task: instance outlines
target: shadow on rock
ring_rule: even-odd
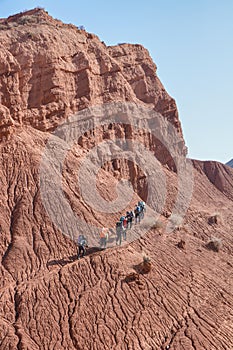
[[[94,254],[98,252],[100,252],[106,249],[98,247],[91,247],[87,249],[85,256],[88,256]]]
[[[144,289],[145,287],[144,283],[140,278],[140,277],[139,273],[135,272],[133,272],[129,273],[124,279],[123,282],[128,284],[137,285],[140,289]]]
[[[47,262],[47,267],[52,266],[58,265],[60,266],[64,266],[68,264],[77,260],[78,258],[77,254],[72,256],[71,256],[67,258],[57,259],[51,260]],[[86,253],[84,257],[86,256],[90,256],[94,254],[102,251],[106,249],[98,247],[90,247],[92,248],[87,248]]]
[[[70,258],[69,260],[65,258],[61,259],[53,260],[51,260],[47,262],[47,267],[52,266],[58,265],[63,266],[65,266],[67,264],[72,262],[72,261]]]

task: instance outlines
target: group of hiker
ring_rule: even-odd
[[[130,211],[127,211],[125,216],[121,216],[120,220],[116,223],[116,245],[121,245],[122,241],[122,237],[125,241],[126,239],[127,230],[132,228],[133,222],[133,220],[135,224],[140,223],[142,218],[144,218],[145,208],[145,202],[141,201],[139,201],[135,207],[135,209]]]
[[[127,211],[125,216],[121,216],[119,220],[119,221],[116,222],[116,245],[121,245],[122,241],[122,239],[126,240],[127,230],[132,228],[133,222],[136,224],[141,222],[141,221],[144,217],[145,212],[146,208],[145,203],[144,201],[139,201],[136,205],[134,209],[135,210]],[[86,252],[86,249],[88,246],[86,237],[83,235],[79,235],[77,243],[78,243],[78,259],[84,256]],[[109,237],[109,229],[108,229],[104,227],[103,228],[100,232],[99,236],[99,240],[100,248],[106,249],[104,248],[106,248]]]

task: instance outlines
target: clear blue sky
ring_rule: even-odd
[[[12,14],[38,6],[44,7],[53,17],[58,18],[67,23],[73,23],[77,25],[84,25],[87,31],[97,34],[106,44],[111,45],[123,42],[140,43],[147,48],[158,67],[158,75],[170,95],[174,97],[177,103],[186,142],[189,149],[189,156],[193,158],[207,160],[211,159],[225,162],[233,158],[233,12],[233,0],[149,0],[145,1],[131,0],[118,1],[94,0],[85,1],[73,0],[44,0],[30,1],[0,0],[0,17],[6,17]]]

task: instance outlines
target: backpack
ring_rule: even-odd
[[[85,240],[84,238],[81,242],[81,246],[86,246],[87,244],[86,238]]]
[[[81,234],[78,238],[78,245],[84,246],[87,245],[87,242],[84,236],[82,235]]]
[[[138,203],[138,207],[139,205],[143,210],[145,207],[145,202],[143,201],[139,201]]]
[[[105,228],[104,227],[100,233],[100,238],[107,238],[108,232],[109,231]]]
[[[141,211],[141,207],[138,205],[135,210],[136,213],[140,213]]]

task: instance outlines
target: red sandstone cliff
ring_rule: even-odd
[[[232,254],[233,248],[232,231],[232,170],[220,164],[194,161],[194,186],[192,198],[184,224],[168,236],[162,227],[153,227],[148,234],[118,249],[114,247],[102,252],[96,252],[92,249],[87,257],[80,261],[75,260],[76,244],[60,232],[47,215],[42,203],[39,182],[39,168],[43,151],[51,131],[71,114],[92,105],[116,101],[127,101],[151,108],[171,122],[182,139],[182,133],[175,102],[166,92],[156,74],[156,68],[147,51],[140,45],[123,45],[108,47],[94,35],[51,18],[45,11],[39,9],[0,20],[0,182],[0,253],[1,257],[0,276],[0,349],[114,349],[165,349],[166,345],[171,349],[229,349],[233,346],[232,311]],[[74,210],[87,221],[99,226],[114,224],[119,215],[103,215],[88,208],[76,186],[76,170],[82,157],[97,143],[105,139],[112,139],[119,134],[126,139],[126,135],[142,141],[160,159],[163,173],[167,181],[167,198],[164,213],[171,211],[178,189],[177,175],[169,152],[147,133],[130,130],[123,123],[106,130],[101,126],[83,135],[70,153],[64,167],[64,191]],[[107,163],[100,172],[98,187],[101,194],[107,200],[114,199],[116,180],[122,177],[130,179],[133,184],[134,198],[145,195],[146,185],[141,170],[127,161]],[[137,270],[145,253],[151,257],[152,268],[149,274],[139,274],[139,278],[129,280],[129,275]],[[217,236],[222,242],[222,249],[217,253],[207,249],[206,244],[212,236]],[[178,248],[177,244],[181,239],[185,241],[185,249]],[[217,223],[210,223],[209,218],[218,215]],[[161,219],[164,224],[167,219],[162,215]]]
[[[72,25],[67,25],[50,17],[46,12],[39,9],[20,15],[13,16],[5,20],[1,20],[1,29],[0,33],[1,43],[1,96],[2,112],[6,120],[5,125],[9,124],[7,113],[9,113],[14,121],[21,125],[29,125],[40,130],[49,130],[55,127],[66,116],[90,105],[112,101],[141,101],[152,104],[158,112],[163,114],[181,131],[176,105],[174,100],[166,92],[156,74],[156,66],[152,61],[147,50],[140,45],[131,45],[127,44],[113,47],[108,47],[95,36]]]

